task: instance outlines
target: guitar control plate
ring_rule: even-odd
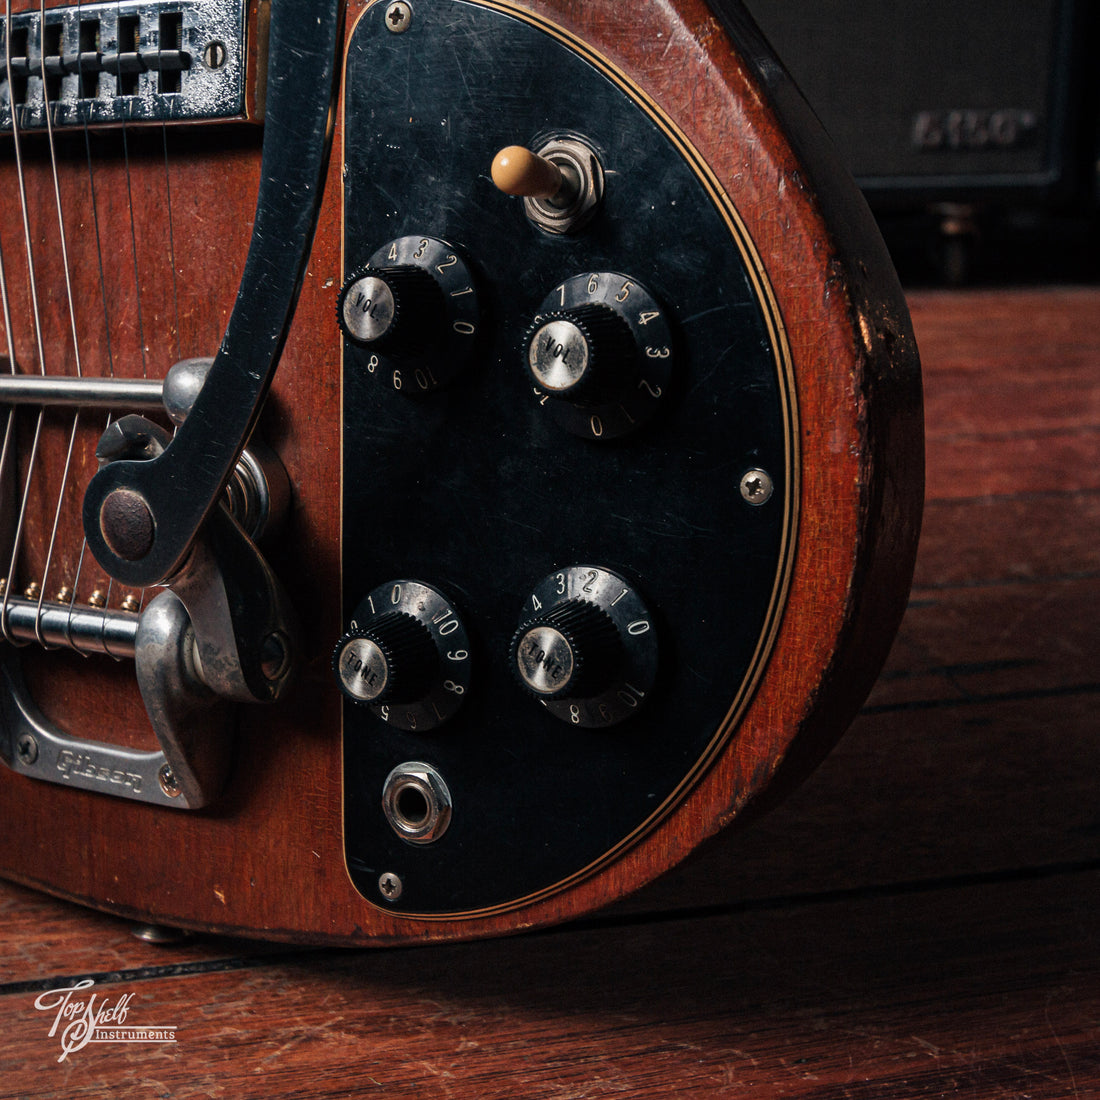
[[[684,136],[622,73],[558,27],[508,3],[420,0],[404,34],[386,29],[384,4],[369,6],[350,36],[346,68],[343,273],[349,277],[387,241],[409,237],[445,240],[461,251],[476,279],[481,308],[478,355],[450,384],[430,391],[348,339],[343,340],[343,606],[345,627],[366,595],[392,577],[416,577],[453,595],[461,607],[475,667],[461,711],[431,730],[397,729],[350,701],[344,703],[344,830],[348,871],[362,896],[393,912],[441,917],[502,911],[550,894],[597,870],[660,822],[727,743],[762,674],[783,605],[796,529],[798,491],[797,416],[782,321],[760,264],[732,206]],[[660,656],[655,679],[637,713],[607,728],[589,728],[558,717],[517,683],[508,655],[517,624],[537,610],[529,602],[560,572],[564,598],[585,599],[579,562],[643,595]],[[588,287],[630,312],[632,286],[647,289],[645,315],[657,312],[668,336],[650,344],[641,314],[630,316],[641,339],[630,387],[662,391],[651,422],[613,441],[565,429],[541,407],[524,360],[524,335],[556,288]],[[595,219],[574,235],[551,235],[529,222],[522,203],[494,188],[488,170],[497,149],[519,143],[531,148],[572,135],[596,149],[606,174],[606,191]],[[394,767],[421,760],[443,778],[452,804],[449,828],[432,843],[410,844],[387,820],[382,793]],[[765,504],[753,505],[738,488],[749,470],[765,472],[774,489]],[[401,891],[379,888],[397,877]]]

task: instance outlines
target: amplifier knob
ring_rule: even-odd
[[[560,570],[544,578],[529,596],[510,648],[510,664],[522,687],[558,718],[574,725],[595,728],[617,724],[634,714],[651,692],[657,669],[656,633],[648,609],[630,582],[607,568],[578,565]]]
[[[333,668],[339,688],[350,701],[367,706],[384,721],[404,730],[421,731],[433,729],[452,717],[464,701],[470,684],[470,645],[465,626],[448,598],[434,586],[413,580],[399,580],[378,586],[358,606],[348,630],[340,639],[333,653]]]

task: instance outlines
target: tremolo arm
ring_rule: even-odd
[[[161,455],[145,460],[125,458],[105,464],[91,481],[84,497],[83,522],[90,549],[107,573],[123,584],[140,587],[171,580],[178,574],[199,531],[219,499],[255,423],[282,350],[313,237],[331,134],[331,117],[342,6],[338,0],[272,0],[265,130],[256,218],[237,300],[212,368],[190,414]]]

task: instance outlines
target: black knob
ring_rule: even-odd
[[[337,317],[345,338],[345,369],[388,385],[406,395],[426,394],[446,385],[473,361],[480,330],[480,307],[474,276],[457,248],[435,237],[413,235],[390,240],[361,261],[350,259],[346,279],[337,299]]]
[[[352,629],[341,638],[335,650],[333,662],[339,685],[346,696],[357,703],[378,704],[389,702],[409,702],[427,695],[439,664],[438,654],[427,627],[410,614],[394,610],[378,617],[365,626]]]
[[[368,265],[353,274],[345,283],[338,298],[338,320],[346,336],[358,345],[398,357],[420,354],[442,341],[446,322],[444,294],[439,284],[427,270],[414,265],[379,267]]]
[[[389,581],[375,588],[357,604],[348,630],[335,646],[333,668],[341,691],[353,702],[366,705],[379,719],[399,729],[420,732],[431,730],[448,721],[464,703],[471,683],[471,645],[461,616],[447,596],[433,585],[411,579]],[[359,721],[346,712],[345,720]]]
[[[591,565],[567,566],[543,578],[529,594],[509,651],[510,666],[522,687],[555,717],[573,726],[596,728],[611,726],[630,718],[642,706],[654,685],[657,669],[657,641],[653,621],[645,603],[630,581],[608,568]]]
[[[526,331],[521,353],[540,408],[568,432],[590,440],[612,440],[639,431],[655,416],[673,378],[674,347],[668,321],[660,304],[635,278],[616,272],[589,272],[567,278],[544,298],[534,319]]]
[[[638,348],[628,325],[615,311],[603,304],[591,303],[541,316],[529,329],[526,338],[526,362],[536,385],[550,397],[585,405],[595,405],[630,387],[637,374]]]
[[[517,631],[512,643],[513,668],[525,688],[538,698],[562,700],[595,696],[611,684],[621,668],[624,652],[618,630],[608,613],[586,599],[571,599],[554,607],[546,613],[526,623]]]

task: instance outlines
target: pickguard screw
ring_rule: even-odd
[[[181,792],[181,786],[179,781],[171,767],[166,763],[159,768],[158,777],[158,781],[162,790],[168,797],[173,798],[178,797]]]
[[[224,43],[216,39],[207,44],[203,52],[203,63],[206,68],[216,70],[224,67],[227,61],[227,49]]]
[[[756,506],[764,504],[771,496],[774,489],[774,485],[770,475],[760,469],[751,469],[742,476],[740,483],[740,491],[744,500],[750,504]]]
[[[17,752],[20,762],[25,765],[31,765],[35,763],[38,757],[38,745],[36,740],[33,735],[26,733],[19,737],[17,745]]]
[[[393,902],[399,899],[403,891],[403,884],[401,878],[396,874],[389,872],[385,872],[380,877],[378,881],[378,887],[384,898],[388,901]]]
[[[412,12],[410,5],[402,0],[398,0],[388,6],[385,16],[385,26],[393,33],[402,33],[408,29],[411,24]]]

